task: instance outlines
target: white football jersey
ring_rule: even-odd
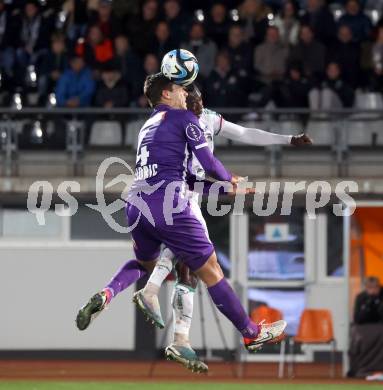
[[[221,131],[223,120],[222,116],[216,112],[204,108],[200,117],[199,120],[201,128],[204,130],[204,134],[207,141],[209,147],[212,152],[214,151],[214,138]],[[200,180],[205,179],[205,172],[203,168],[193,153],[192,158],[191,169],[191,173],[196,176]]]

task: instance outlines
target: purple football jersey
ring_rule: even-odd
[[[174,109],[166,105],[158,105],[154,110],[151,116],[143,126],[139,133],[135,173],[135,180],[132,186],[132,191],[143,190],[148,187],[159,185],[159,189],[164,189],[170,182],[185,182],[188,170],[191,162],[193,152],[207,173],[217,180],[230,181],[232,176],[215,157],[210,150],[203,131],[200,126],[198,118],[190,111],[186,110]]]

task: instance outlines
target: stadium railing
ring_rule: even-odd
[[[134,154],[139,130],[150,112],[148,109],[125,108],[102,109],[96,108],[69,109],[65,108],[30,108],[16,109],[0,108],[0,176],[19,176],[17,165],[29,152],[33,154],[33,164],[57,163],[58,152],[62,157],[61,164],[72,165],[74,175],[83,175],[87,155],[93,151],[105,152],[105,156],[110,155],[111,150]],[[306,164],[320,163],[324,155],[331,160],[335,168],[333,175],[347,177],[350,164],[365,165],[383,164],[379,158],[383,143],[383,110],[374,110],[348,109],[324,111],[311,111],[307,109],[291,109],[257,110],[249,108],[218,108],[215,110],[228,120],[249,127],[253,127],[282,134],[298,134],[305,131],[314,141],[309,158],[304,160]],[[267,175],[273,177],[288,176],[288,172],[284,172],[284,166],[303,163],[296,152],[292,154],[292,149],[280,146],[262,148],[267,152],[267,159],[263,162],[268,165]],[[218,137],[215,142],[219,151],[240,154],[249,149],[247,145]],[[24,164],[28,164],[28,159],[23,159]]]

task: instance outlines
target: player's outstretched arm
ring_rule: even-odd
[[[305,133],[297,136],[287,135],[283,135],[267,132],[261,129],[244,127],[227,121],[223,121],[221,130],[219,134],[234,141],[239,141],[247,144],[260,146],[275,145],[286,145],[290,144],[296,146],[301,146],[311,144],[313,143]]]

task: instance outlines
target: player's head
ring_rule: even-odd
[[[375,296],[379,295],[379,293],[381,288],[378,277],[370,276],[365,281],[365,288],[368,295]]]
[[[187,109],[193,112],[198,117],[202,114],[203,106],[202,96],[200,91],[198,87],[193,83],[186,87],[185,88],[188,94],[186,99]]]
[[[186,109],[186,101],[187,93],[183,87],[179,85],[174,84],[161,73],[156,73],[156,74],[147,76],[144,85],[144,93],[149,102],[150,106],[154,107],[159,104],[164,104],[168,105],[173,108],[180,109]]]

